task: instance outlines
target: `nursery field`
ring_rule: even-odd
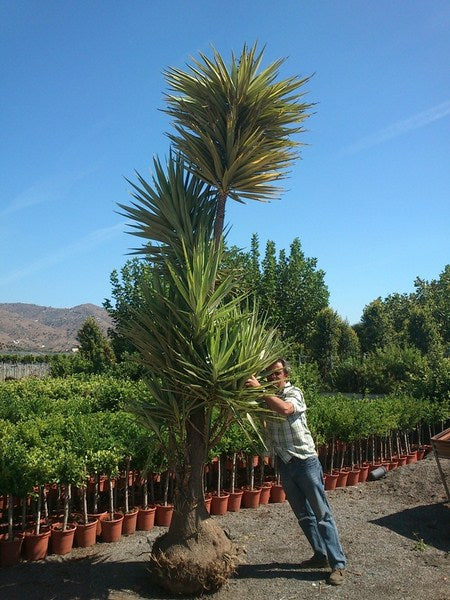
[[[16,381],[0,384],[0,573],[0,598],[51,599],[166,598],[151,582],[145,563],[154,539],[168,526],[160,519],[163,512],[172,513],[177,474],[165,447],[166,429],[152,435],[126,408],[131,398],[153,402],[143,384],[101,376]],[[347,588],[369,585],[365,598],[409,598],[413,579],[418,575],[436,588],[438,600],[448,599],[448,507],[444,504],[443,485],[429,447],[430,437],[447,426],[449,415],[448,401],[436,402],[404,396],[354,399],[339,395],[332,397],[308,394],[308,420],[315,439],[325,475],[325,486],[332,500],[350,562]],[[301,572],[296,565],[311,553],[286,503],[280,501],[277,463],[261,443],[260,438],[232,423],[218,444],[211,447],[203,476],[204,490],[213,519],[219,519],[236,543],[247,550],[233,580],[214,596],[226,599],[235,585],[243,598],[260,598],[262,581],[280,599],[308,596],[334,597],[324,583],[326,573]],[[399,577],[395,593],[380,590],[389,565],[393,576]],[[388,475],[380,481],[367,481],[368,474],[374,469]],[[153,511],[156,527],[138,523]],[[231,508],[231,498],[241,495],[242,508]],[[29,591],[17,587],[29,578]],[[335,597],[356,598],[338,590]],[[81,539],[90,530],[92,539]]]
[[[404,600],[417,597],[450,600],[450,510],[433,456],[429,454],[424,460],[390,471],[384,479],[328,492],[349,561],[347,579],[340,589],[325,585],[326,570],[300,571],[297,564],[311,553],[287,503],[267,505],[214,517],[244,549],[241,565],[226,587],[211,596],[214,600],[230,600],[236,597],[254,600],[266,597],[282,600],[305,598],[360,600]],[[0,572],[0,597],[10,600],[153,600],[171,598],[166,593],[153,585],[146,564],[152,542],[166,528],[156,527],[151,531],[124,537],[117,543],[98,543],[90,548],[76,548],[66,557],[49,555],[44,562],[24,562]],[[444,459],[441,464],[450,477],[450,461]]]

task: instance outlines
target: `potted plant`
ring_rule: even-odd
[[[122,513],[115,512],[114,495],[114,482],[119,473],[119,463],[123,457],[122,449],[112,448],[109,450],[102,450],[98,452],[102,465],[102,471],[108,476],[109,506],[109,511],[107,516],[102,522],[102,528],[101,535],[104,542],[116,542],[121,538],[122,532],[122,525],[124,517]]]
[[[69,553],[72,549],[77,525],[73,522],[69,523],[69,517],[72,495],[72,485],[78,485],[84,481],[86,476],[85,465],[83,459],[75,454],[70,448],[61,443],[53,454],[54,468],[54,481],[64,489],[64,503],[63,518],[61,522],[52,523],[51,530],[50,546],[52,553],[63,555]]]
[[[36,516],[34,524],[31,528],[25,531],[24,544],[25,559],[32,561],[41,560],[45,558],[47,554],[50,535],[51,531],[48,525],[41,527],[42,503],[45,483],[49,481],[53,478],[53,467],[48,450],[40,447],[34,447],[27,450],[27,464],[26,462],[27,476],[33,484],[33,493],[37,502]]]
[[[16,427],[9,422],[1,421],[0,425],[2,432],[0,439],[0,495],[6,496],[8,509],[8,527],[6,535],[0,539],[0,566],[11,566],[17,563],[20,559],[23,536],[13,530],[13,517],[14,497],[24,497],[29,489],[29,481],[26,477],[26,471],[27,449],[18,437]]]

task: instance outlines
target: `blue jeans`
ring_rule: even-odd
[[[305,459],[292,458],[290,462],[286,464],[280,459],[279,464],[281,481],[290,505],[298,520],[300,526],[314,551],[314,555],[328,558],[331,568],[345,568],[346,559],[341,546],[335,521],[324,490],[322,469],[318,456],[312,456]]]

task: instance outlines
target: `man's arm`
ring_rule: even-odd
[[[292,402],[284,400],[275,395],[271,395],[264,397],[266,403],[269,408],[278,414],[282,416],[288,416],[294,412],[294,406]],[[260,383],[256,377],[252,376],[246,381],[246,386],[255,388],[262,387]]]

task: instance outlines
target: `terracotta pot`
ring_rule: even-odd
[[[339,473],[325,473],[325,490],[329,491],[335,489],[339,477]]]
[[[102,530],[102,522],[108,518],[108,511],[104,511],[100,513],[88,513],[88,518],[89,520],[93,519],[97,519],[97,524],[96,535],[100,537]]]
[[[70,553],[72,549],[74,540],[74,535],[77,527],[72,523],[68,524],[67,529],[63,530],[63,523],[56,523],[51,526],[51,532],[49,549],[52,554],[64,555]]]
[[[243,493],[243,490],[239,489],[235,489],[235,491],[229,493],[228,504],[228,511],[233,512],[239,512],[241,505]]]
[[[135,508],[127,513],[124,513],[124,518],[122,526],[122,535],[127,535],[134,534],[136,530],[138,513],[139,509]]]
[[[211,509],[211,495],[209,494],[206,494],[204,501],[206,510],[210,515]]]
[[[348,472],[347,482],[347,486],[353,486],[359,483],[360,474],[360,470],[359,468],[357,469],[353,469],[349,471]]]
[[[392,470],[398,468],[398,460],[396,459],[392,459],[389,463],[389,470]]]
[[[424,458],[425,454],[425,448],[423,447],[421,447],[417,449],[417,460],[422,460]]]
[[[407,455],[406,465],[407,464],[409,464],[417,462],[417,451],[415,450]]]
[[[23,540],[23,537],[14,537],[12,541],[4,539],[0,540],[0,567],[7,567],[12,566],[18,563],[20,559],[21,552]]]
[[[103,541],[109,543],[116,542],[120,540],[122,533],[122,527],[124,516],[122,513],[114,513],[114,517],[113,521],[108,518],[102,521],[102,525],[101,536]]]
[[[398,467],[400,467],[406,465],[407,461],[407,456],[405,455],[400,455],[397,460],[398,460]]]
[[[347,484],[348,475],[348,471],[342,470],[341,469],[338,473],[338,478],[336,484],[336,488],[341,487],[345,487]]]
[[[149,531],[154,528],[155,522],[155,518],[156,506],[150,506],[145,509],[140,508],[138,512],[137,519],[137,529],[144,531]]]
[[[270,495],[270,502],[275,503],[280,503],[285,502],[286,498],[286,495],[284,490],[281,484],[273,484],[271,488]]]
[[[430,444],[424,444],[422,447],[422,448],[424,451],[424,456],[425,456],[432,451],[432,445]]]
[[[167,505],[156,504],[155,520],[155,524],[158,526],[169,527],[171,523],[174,508],[173,505]]]
[[[211,514],[216,515],[222,515],[226,514],[228,507],[229,493],[223,491],[221,495],[213,494],[211,498]]]
[[[50,528],[38,534],[34,533],[30,531],[26,532],[24,539],[23,546],[25,560],[34,561],[46,559],[51,532]]]
[[[267,483],[263,483],[263,485],[261,489],[261,492],[259,502],[260,505],[265,505],[269,503],[272,484],[268,482]]]
[[[359,481],[360,483],[364,483],[367,479],[369,470],[369,465],[364,465],[360,467]]]
[[[83,548],[91,546],[96,543],[97,527],[98,519],[92,518],[94,519],[89,520],[87,524],[77,523],[74,538],[74,544],[78,547],[83,547]]]
[[[243,491],[242,501],[241,504],[243,508],[259,508],[259,503],[261,492],[261,488],[248,489],[244,488]]]

